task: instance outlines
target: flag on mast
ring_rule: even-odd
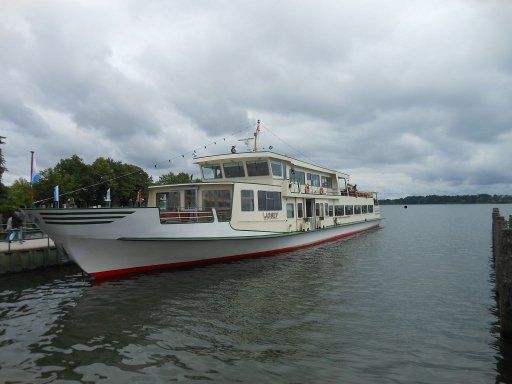
[[[58,203],[59,201],[59,187],[58,185],[54,187],[54,202]]]
[[[111,200],[111,190],[112,189],[108,188],[106,194],[105,200],[106,202],[110,202]]]
[[[39,172],[36,165],[35,155],[33,153],[32,160],[32,165],[31,170],[32,168],[31,181],[31,186],[38,182],[40,178]]]

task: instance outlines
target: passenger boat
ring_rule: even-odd
[[[195,159],[201,170],[201,182],[172,185],[156,185],[150,187],[147,208],[29,209],[25,213],[92,278],[101,278],[149,270],[281,253],[347,237],[378,228],[381,217],[376,192],[360,192],[351,186],[347,174],[312,164],[273,152],[254,151],[204,157]]]

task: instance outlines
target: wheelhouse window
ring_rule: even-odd
[[[254,191],[252,190],[241,190],[241,210],[244,211],[254,211]]]
[[[329,211],[328,209],[329,215],[330,217],[334,216],[334,214],[333,205],[329,205]]]
[[[194,189],[188,189],[184,191],[185,197],[185,209],[189,209],[196,208],[196,190]]]
[[[331,179],[331,177],[323,176],[321,176],[321,186],[324,188],[331,188],[332,184]]]
[[[344,212],[343,205],[335,205],[335,216],[343,216],[344,214]]]
[[[315,203],[315,216],[320,216],[320,205],[319,203]]]
[[[354,208],[354,214],[361,214],[361,205],[355,205]]]
[[[242,162],[235,162],[231,163],[224,163],[223,166],[224,170],[224,174],[226,178],[241,177],[245,177],[245,173],[244,169],[243,164]]]
[[[203,190],[202,193],[202,200],[204,208],[231,208],[231,191],[227,190]]]
[[[362,213],[365,214],[367,213],[367,210],[368,206],[366,205],[362,205]]]
[[[265,176],[269,175],[269,169],[267,161],[247,161],[246,164],[248,175],[249,176]]]
[[[282,210],[281,192],[265,191],[258,191],[258,211],[278,211]]]
[[[297,217],[299,218],[303,218],[303,203],[297,203]]]
[[[287,218],[294,218],[294,204],[292,203],[287,203],[286,207],[287,209]]]
[[[299,184],[300,185],[305,185],[305,172],[293,169],[290,169],[290,182]]]
[[[373,205],[368,205],[368,213],[373,213]]]
[[[316,174],[307,173],[307,183],[312,186],[319,187],[320,185],[320,176]]]
[[[222,174],[220,165],[203,165],[202,167],[203,179],[209,180],[214,179],[218,179],[222,178]]]
[[[352,215],[353,213],[353,206],[351,205],[345,205],[345,214],[348,215]]]
[[[282,162],[278,161],[272,161],[270,162],[273,176],[276,177],[283,178],[284,173],[283,172],[283,166]]]

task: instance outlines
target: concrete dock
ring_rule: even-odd
[[[497,302],[498,306],[500,322],[500,330],[501,336],[508,339],[512,339],[512,217],[507,221],[500,213],[498,209],[494,208],[492,214],[492,237],[493,257],[495,273]]]
[[[51,239],[47,238],[40,238],[36,239],[28,239],[21,243],[14,241],[9,244],[7,241],[0,242],[0,274],[13,273],[32,270],[65,264],[69,262],[67,258],[59,253]]]

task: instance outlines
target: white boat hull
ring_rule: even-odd
[[[157,209],[99,210],[89,210],[73,211],[75,217],[88,217],[79,222],[74,218],[48,219],[50,210],[28,210],[29,216],[87,273],[94,278],[102,278],[149,270],[261,256],[289,251],[335,240],[378,228],[380,219],[360,221],[307,232],[282,233],[235,230],[226,222],[160,225]],[[117,213],[126,211],[130,212],[124,216]]]

